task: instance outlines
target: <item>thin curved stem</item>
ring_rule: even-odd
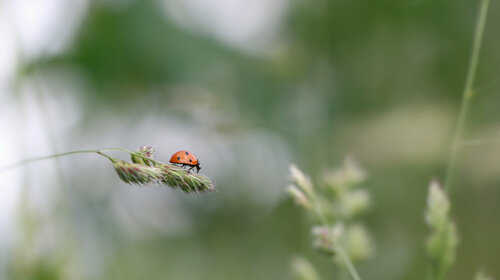
[[[115,160],[111,157],[101,152],[103,150],[79,150],[77,151],[73,151],[61,153],[45,156],[29,158],[4,167],[0,168],[0,172],[1,172],[26,164],[37,161],[54,158],[75,154],[90,153],[96,153],[105,157],[111,160],[111,162]],[[105,150],[109,150],[107,149],[102,149]]]
[[[455,132],[452,143],[445,180],[445,189],[449,194],[451,191],[452,180],[457,164],[460,144],[463,134],[467,114],[470,106],[470,102],[474,95],[473,88],[475,77],[476,75],[482,41],[489,3],[489,0],[482,0],[480,8],[478,13],[478,17],[475,30],[473,43],[468,71],[462,96],[462,100]]]
[[[334,242],[334,245],[338,253],[342,260],[345,264],[351,276],[354,280],[361,280],[361,279],[349,257],[343,248],[343,247],[340,242],[335,241],[335,237],[332,237],[332,242]],[[313,204],[315,205],[314,209],[317,215],[321,222],[324,226],[329,227],[331,226],[327,219],[326,218],[322,210],[318,199],[315,192],[313,191],[310,195],[312,200],[314,200]]]
[[[103,151],[120,151],[146,159],[156,164],[161,164],[156,161],[152,159],[135,152],[122,148],[103,148],[105,149],[91,150],[83,150],[73,151],[45,156],[30,158],[26,159],[10,165],[0,168],[0,172],[1,172],[26,164],[37,161],[48,159],[55,158],[68,155],[86,153],[96,153],[107,158],[113,162],[117,160],[103,153]]]
[[[339,242],[334,242],[337,248],[336,252],[337,251],[339,255],[342,259],[346,265],[353,279],[357,280],[361,280],[361,279],[356,270],[350,259],[345,251]]]
[[[120,151],[125,152],[131,154],[135,152],[122,148],[111,147],[111,148],[98,149],[100,150],[98,151]]]
[[[137,152],[132,151],[122,148],[107,148],[105,149],[101,149],[101,151],[122,151],[141,158],[149,161],[154,163],[156,165],[162,165],[163,163],[156,161],[153,159],[149,157],[143,155]]]

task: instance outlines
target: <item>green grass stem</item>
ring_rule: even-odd
[[[335,251],[337,252],[342,260],[345,264],[351,276],[355,280],[362,280],[349,257],[345,251],[341,243],[332,238],[332,240],[336,249]],[[310,199],[314,200],[313,205],[315,204],[314,211],[320,220],[323,225],[328,228],[332,228],[321,209],[319,200],[315,192],[313,192]]]
[[[464,88],[462,98],[459,114],[455,131],[452,141],[451,149],[445,179],[445,189],[450,195],[452,182],[458,161],[460,145],[462,140],[467,114],[469,110],[470,103],[474,95],[473,87],[478,65],[482,40],[490,0],[482,0],[481,2],[475,29],[471,55]]]

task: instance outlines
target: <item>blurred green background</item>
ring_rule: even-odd
[[[356,265],[363,279],[424,279],[427,271],[424,242],[428,233],[424,221],[427,186],[432,177],[442,180],[466,74],[478,1],[300,0],[253,1],[149,0],[46,0],[36,4],[29,1],[0,1],[0,36],[3,42],[0,70],[0,138],[1,166],[22,158],[78,149],[116,147],[134,149],[142,145],[154,145],[157,159],[166,161],[175,150],[188,149],[200,158],[203,173],[217,184],[218,193],[189,195],[163,187],[130,187],[121,182],[107,161],[93,155],[79,155],[38,163],[0,174],[0,188],[6,193],[2,199],[0,279],[290,279],[290,257],[304,255],[317,267],[324,279],[334,279],[335,270],[329,261],[311,248],[310,219],[283,192],[289,181],[289,164],[295,163],[315,180],[350,156],[355,157],[370,175],[365,185],[374,198],[371,210],[361,218],[373,236],[376,250],[372,259]],[[459,256],[447,279],[470,279],[479,268],[500,278],[500,217],[500,142],[463,148],[454,187],[452,215],[460,232]],[[497,29],[500,24],[500,6],[494,0],[490,8],[476,84],[476,94],[467,123],[466,139],[494,138],[500,136],[500,56]]]

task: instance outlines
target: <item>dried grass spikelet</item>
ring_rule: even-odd
[[[115,170],[122,181],[131,184],[142,184],[144,185],[154,183],[161,179],[163,176],[161,169],[154,167],[147,166],[142,164],[134,163],[130,163],[120,160],[116,160],[113,162]]]
[[[147,145],[139,147],[139,149],[133,154],[131,154],[131,159],[133,163],[134,163],[142,164],[150,166],[154,166],[153,153],[156,151],[151,147],[153,146],[145,146]]]
[[[215,187],[211,181],[207,178],[198,174],[191,172],[180,167],[168,164],[163,164],[158,167],[162,170],[163,176],[161,180],[162,183],[168,185],[173,188],[179,187],[182,191],[187,193],[194,192],[200,192],[215,191]]]
[[[214,185],[208,178],[191,172],[179,167],[154,161],[150,162],[155,166],[149,166],[137,163],[131,163],[119,160],[114,160],[114,166],[115,170],[122,181],[126,183],[143,185],[152,184],[163,184],[175,189],[175,188],[179,188],[186,193],[214,191],[215,189]]]

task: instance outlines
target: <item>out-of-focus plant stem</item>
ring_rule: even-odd
[[[342,260],[345,264],[351,276],[355,280],[361,280],[361,279],[352,262],[341,244],[334,236],[331,241],[334,242],[334,246],[337,252]],[[314,191],[311,196],[312,200],[314,200],[313,204],[315,205],[314,210],[316,214],[324,226],[328,228],[332,226],[329,223],[322,211],[320,206],[319,199]]]
[[[355,268],[344,249],[339,242],[336,242],[337,251],[339,255],[343,260],[345,262],[346,266],[350,273],[353,279],[357,280],[361,280],[361,279]]]
[[[452,143],[445,180],[445,189],[449,195],[451,191],[452,179],[455,171],[458,159],[460,145],[462,138],[467,114],[470,106],[470,102],[474,95],[473,87],[477,69],[484,30],[490,0],[482,0],[478,14],[478,17],[475,29],[470,61],[465,84],[462,96],[462,100],[458,118],[455,132]]]

